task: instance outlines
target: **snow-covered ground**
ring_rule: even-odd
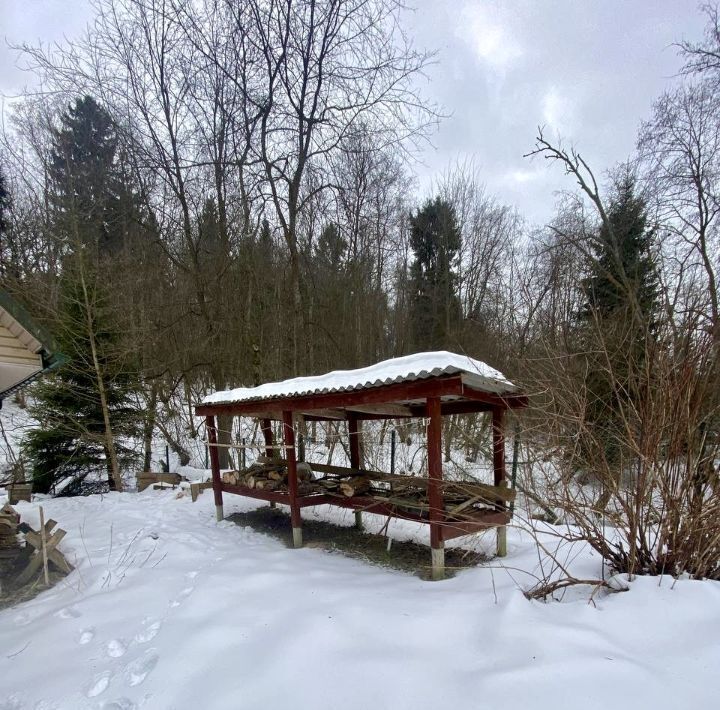
[[[521,593],[539,562],[534,544],[514,530],[509,533],[509,556],[437,584],[316,549],[290,550],[274,539],[228,522],[215,523],[212,496],[205,492],[195,504],[175,491],[151,491],[44,501],[45,511],[69,533],[60,546],[77,568],[66,580],[29,602],[0,612],[0,706],[3,710],[100,709],[344,709],[502,708],[506,710],[625,707],[663,709],[716,707],[720,681],[720,583],[640,577],[620,594],[574,595],[563,603],[530,602]],[[598,576],[599,560],[581,550],[572,565],[580,574]],[[254,502],[226,495],[226,514],[254,507]],[[390,532],[400,537],[422,533],[408,523],[391,523]],[[18,505],[23,518],[38,524],[37,503]]]

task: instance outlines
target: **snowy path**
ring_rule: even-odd
[[[443,583],[431,583],[314,549],[288,550],[275,540],[230,523],[214,523],[211,495],[203,495],[195,505],[171,491],[45,501],[46,511],[69,533],[61,548],[79,567],[66,581],[24,605],[0,612],[0,710],[121,709],[354,709],[495,708],[511,709],[606,708],[617,703],[638,708],[716,707],[720,685],[720,584],[684,581],[639,579],[628,593],[601,597],[595,609],[584,600],[547,604],[527,601],[505,570],[475,569]],[[507,566],[533,568],[533,550],[512,536]],[[24,518],[37,523],[37,505],[21,504]],[[228,495],[226,513],[252,504]]]

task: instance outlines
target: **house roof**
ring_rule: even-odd
[[[344,418],[348,411],[379,417],[420,415],[428,396],[438,396],[446,403],[463,401],[478,403],[476,408],[464,407],[465,411],[479,411],[493,405],[521,406],[518,388],[501,373],[483,362],[466,356],[445,351],[419,353],[383,361],[364,368],[334,371],[320,376],[299,377],[249,388],[239,388],[216,392],[205,397],[197,410],[198,414],[225,413],[276,415],[279,410],[303,411],[317,418]],[[506,405],[509,397],[515,404]],[[454,410],[464,409],[456,404]]]
[[[49,369],[58,365],[64,360],[56,350],[50,336],[35,324],[25,309],[5,292],[0,289],[0,401],[19,388],[27,384]]]

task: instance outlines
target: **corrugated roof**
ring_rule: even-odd
[[[351,370],[338,370],[319,376],[300,377],[249,388],[239,388],[216,392],[205,397],[202,404],[220,404],[253,401],[358,390],[385,385],[431,378],[443,375],[462,374],[468,385],[483,391],[500,394],[513,392],[517,389],[503,374],[481,361],[446,351],[436,351],[415,354],[387,360],[368,367]]]

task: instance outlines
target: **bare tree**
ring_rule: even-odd
[[[713,86],[708,81],[683,86],[665,94],[656,102],[652,119],[641,126],[638,144],[648,180],[655,188],[659,218],[669,235],[674,237],[675,258],[679,264],[675,278],[699,277],[707,290],[708,325],[716,341],[720,341],[720,305],[717,273],[718,221],[720,214],[720,104]]]
[[[250,97],[260,114],[257,155],[266,175],[264,186],[289,253],[294,307],[293,368],[296,372],[303,366],[298,327],[308,330],[307,314],[303,306],[306,296],[298,245],[298,218],[303,209],[316,193],[331,187],[330,172],[323,172],[331,155],[360,127],[371,135],[377,148],[420,138],[435,120],[435,113],[422,104],[415,92],[414,79],[430,59],[428,54],[414,50],[399,26],[400,3],[395,0],[274,0],[268,3],[255,0],[242,4],[229,2],[237,27],[252,23],[251,42],[264,67]],[[303,190],[304,179],[312,171],[316,178],[311,190]]]

